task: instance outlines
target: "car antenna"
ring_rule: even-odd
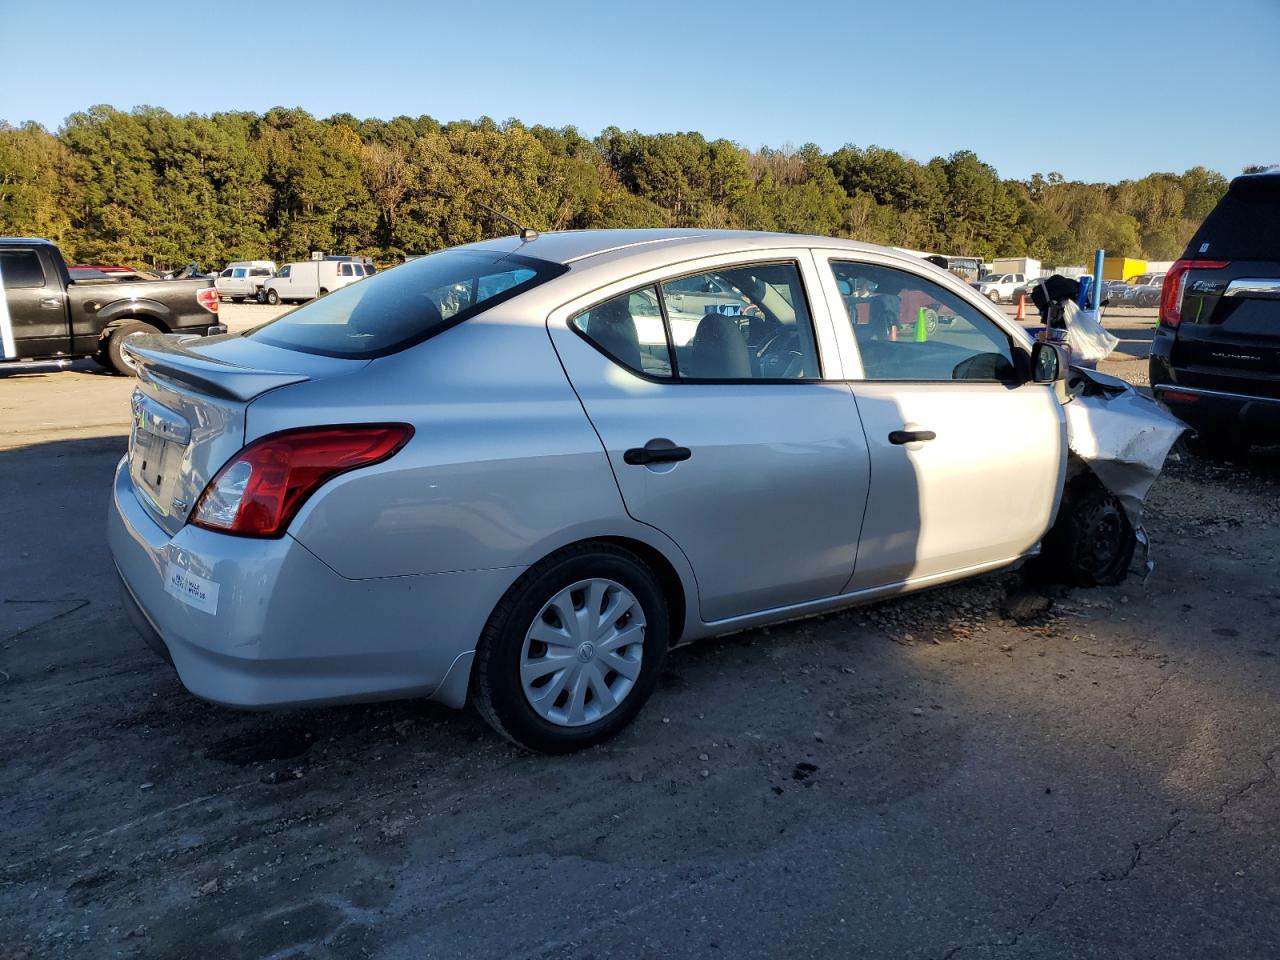
[[[526,243],[535,240],[539,237],[539,232],[535,229],[523,225],[512,217],[498,210],[484,202],[474,197],[467,197],[466,199],[516,227],[521,241]],[[455,200],[453,196],[442,191],[434,191],[435,195],[444,199]]]

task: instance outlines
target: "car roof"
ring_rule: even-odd
[[[45,238],[29,237],[14,237],[6,236],[0,238],[0,245],[22,245],[24,246],[36,244],[51,245],[51,241]]]
[[[636,229],[555,231],[539,234],[534,240],[522,241],[517,235],[469,244],[465,249],[488,250],[519,254],[567,266],[586,260],[617,260],[631,257],[665,259],[678,251],[678,259],[689,259],[756,247],[761,248],[822,246],[894,254],[890,248],[835,238],[758,231],[669,229]]]

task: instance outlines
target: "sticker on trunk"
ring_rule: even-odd
[[[166,568],[165,588],[167,592],[188,605],[212,615],[216,614],[219,586],[216,582],[197,576],[171,563]]]

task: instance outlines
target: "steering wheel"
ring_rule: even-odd
[[[771,337],[756,351],[761,377],[767,379],[798,379],[804,374],[804,355],[799,348],[799,338],[797,332],[784,330]]]

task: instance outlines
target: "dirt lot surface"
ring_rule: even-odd
[[[1148,516],[1158,567],[1147,583],[1052,593],[1037,611],[1006,606],[1016,573],[676,651],[654,698],[633,727],[609,745],[565,759],[523,755],[494,737],[474,714],[414,702],[279,713],[236,713],[196,700],[132,632],[120,608],[102,532],[110,473],[125,447],[129,382],[89,368],[0,378],[0,500],[5,506],[0,588],[0,958],[318,958],[857,957],[914,958],[1103,957],[1280,957],[1280,583],[1275,552],[1280,496],[1280,451],[1260,451],[1244,464],[1212,465],[1180,454],[1155,486]],[[1107,318],[1124,336],[1123,353],[1142,355],[1151,314]],[[232,323],[256,322],[269,308],[223,308]],[[1106,368],[1139,381],[1146,364],[1119,358]]]

